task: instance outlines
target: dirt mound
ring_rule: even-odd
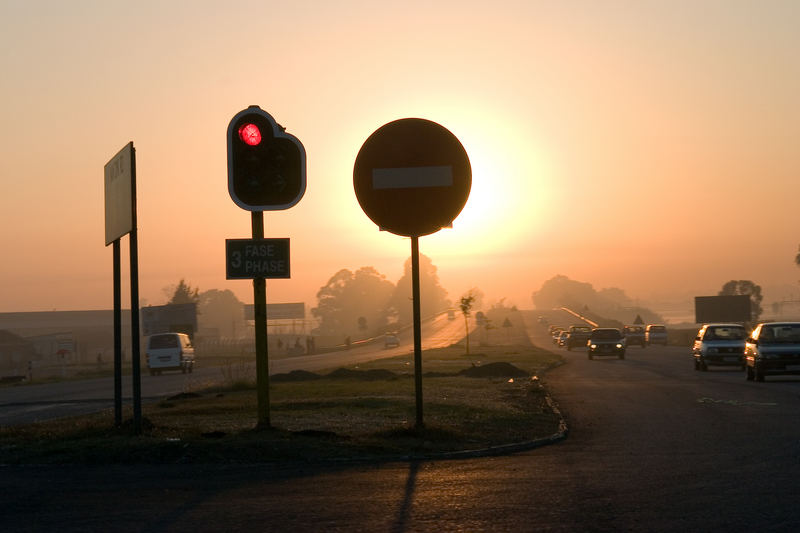
[[[307,381],[319,379],[322,377],[315,373],[303,370],[293,370],[288,373],[277,374],[270,376],[270,380],[274,382],[288,382]]]
[[[479,366],[475,366],[461,371],[458,374],[468,377],[482,378],[497,377],[527,377],[528,373],[509,363],[505,362],[497,362]]]
[[[388,370],[378,369],[372,369],[363,371],[343,368],[340,368],[324,376],[330,379],[351,379],[368,381],[387,380],[393,380],[398,378],[397,374]]]

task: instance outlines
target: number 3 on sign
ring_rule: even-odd
[[[242,255],[241,251],[237,250],[236,250],[231,253],[232,257],[231,264],[232,268],[240,268],[242,265]]]

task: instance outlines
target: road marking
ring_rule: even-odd
[[[777,406],[777,403],[767,402],[739,401],[741,400],[722,400],[705,397],[697,399],[697,403],[707,403],[724,404],[738,406]]]

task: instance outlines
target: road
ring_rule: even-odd
[[[730,370],[694,371],[687,347],[630,348],[625,360],[601,357],[589,362],[584,351],[562,352],[567,362],[542,377],[570,423],[570,435],[561,443],[514,455],[463,460],[401,461],[385,463],[263,465],[259,466],[197,465],[86,467],[3,467],[0,479],[0,529],[12,531],[188,531],[224,529],[230,531],[599,531],[797,531],[800,509],[796,502],[800,463],[800,378],[768,377],[765,383],[746,382],[742,372]],[[533,339],[546,340],[533,312],[527,312],[526,319]]]
[[[58,417],[89,413],[113,407],[114,391],[113,377],[35,385],[0,388],[0,426],[42,421]],[[269,359],[270,374],[284,373],[299,369],[313,371],[336,368],[361,362],[413,353],[413,330],[407,330],[398,334],[400,346],[384,350],[383,344],[378,342],[361,346],[355,345],[349,350],[311,355]],[[200,360],[193,373],[183,374],[176,372],[153,377],[143,371],[141,386],[143,401],[156,401],[185,391],[195,390],[224,382],[226,369],[244,375],[255,376],[254,363],[244,368],[225,369],[220,367],[204,368]],[[422,323],[422,349],[445,347],[458,342],[464,337],[465,329],[463,320],[448,320],[446,314],[442,314]],[[131,377],[124,375],[122,392],[125,404],[130,404],[132,395]]]

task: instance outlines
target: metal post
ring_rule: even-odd
[[[254,306],[257,384],[258,412],[258,428],[271,428],[270,414],[268,353],[267,332],[266,278],[255,278],[253,282],[254,292]],[[263,211],[252,211],[252,239],[264,239]]]
[[[114,309],[113,313],[114,343],[114,425],[119,428],[122,424],[122,345],[121,322],[121,249],[120,240],[113,241],[113,293]]]
[[[416,413],[416,426],[418,430],[424,428],[423,419],[422,375],[421,348],[421,324],[420,291],[419,252],[418,236],[412,236],[411,241],[412,249],[411,253],[412,267],[412,289],[413,311],[414,347],[415,381]]]
[[[138,244],[136,178],[135,150],[132,150],[131,171],[131,177],[132,229],[129,237],[130,251],[131,301],[131,323],[133,398],[134,433],[137,435],[141,434],[142,428],[141,395],[140,335],[139,306],[138,265]]]

